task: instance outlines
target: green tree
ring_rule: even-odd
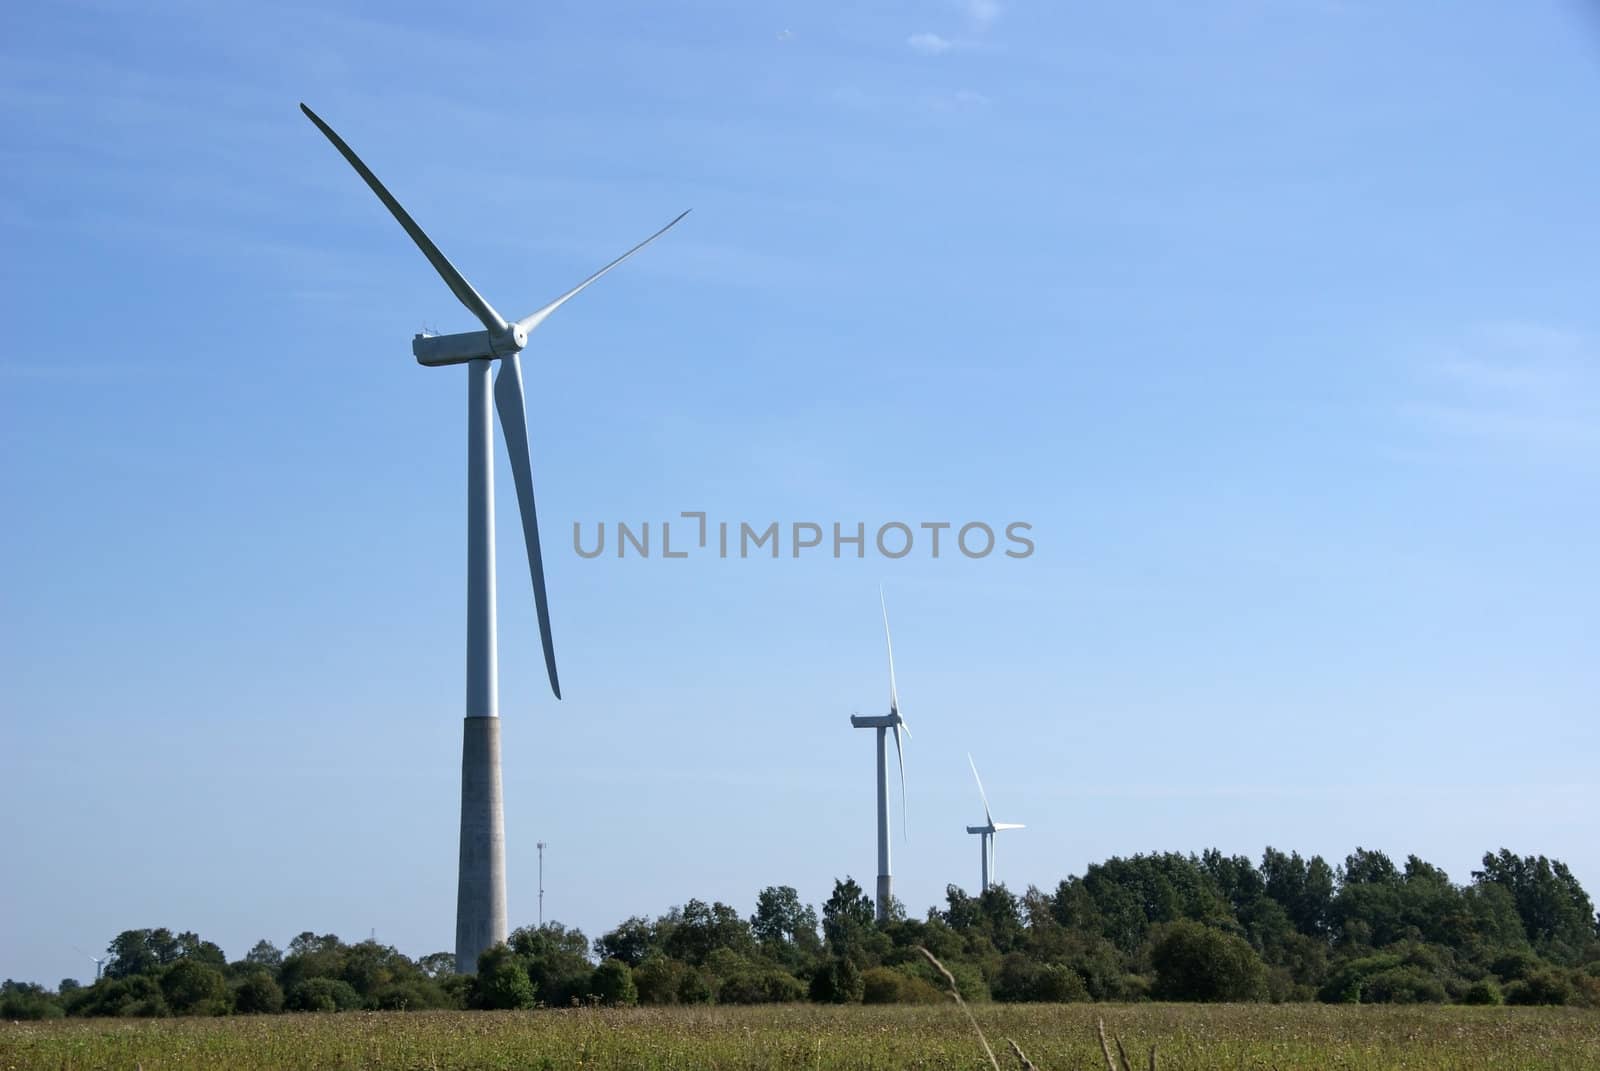
[[[1541,954],[1559,963],[1570,965],[1580,962],[1586,950],[1600,934],[1593,903],[1567,866],[1559,860],[1552,861],[1543,856],[1518,857],[1505,848],[1498,853],[1487,853],[1483,858],[1483,869],[1472,873],[1477,883],[1498,885],[1511,895],[1527,937]]]
[[[567,927],[558,922],[550,922],[541,927],[521,927],[510,934],[509,945],[521,959],[541,1002],[550,1007],[566,1006],[574,1001],[584,1002],[594,967],[589,958],[589,941],[580,929]]]
[[[472,1007],[504,1010],[530,1008],[535,1004],[536,988],[530,978],[525,960],[505,944],[496,944],[480,954],[472,994]]]
[[[758,893],[756,910],[750,921],[751,931],[760,948],[775,960],[792,969],[813,961],[821,949],[821,940],[818,934],[819,919],[816,910],[802,902],[796,889],[790,886],[769,886]]]
[[[1265,965],[1252,947],[1243,939],[1197,922],[1184,920],[1166,926],[1152,946],[1151,958],[1156,974],[1154,993],[1160,999],[1194,1001],[1225,1002],[1262,1000],[1267,994]]]
[[[263,970],[245,976],[234,990],[233,999],[234,1010],[241,1014],[276,1014],[284,1009],[284,994],[274,979]]]
[[[105,976],[115,979],[125,978],[136,975],[155,975],[164,966],[175,961],[179,955],[180,949],[177,938],[166,928],[122,931],[107,947],[110,958],[104,969]]]
[[[663,942],[663,949],[667,954],[693,965],[703,965],[716,949],[727,949],[744,956],[754,949],[754,941],[749,924],[732,906],[719,902],[708,905],[697,899],[691,899],[677,913]]]
[[[640,916],[632,916],[613,930],[601,936],[595,943],[595,952],[602,960],[609,959],[617,960],[631,967],[637,967],[659,945],[656,930],[648,920]]]
[[[873,901],[850,876],[841,881],[836,879],[834,889],[822,911],[822,928],[827,941],[836,954],[857,951],[863,947],[875,921],[875,907]]]
[[[173,1013],[180,1015],[220,1015],[228,1012],[228,988],[221,970],[202,959],[185,957],[169,965],[159,978],[164,1000]]]
[[[37,1020],[59,1018],[65,1014],[63,1006],[41,985],[7,979],[0,986],[0,1020],[12,1021]]]
[[[812,1000],[824,1003],[860,1003],[864,994],[864,981],[862,972],[849,957],[841,955],[829,960],[819,968],[809,988],[809,993]]]
[[[257,942],[244,957],[244,962],[252,966],[264,968],[270,971],[275,971],[283,964],[283,953],[269,941],[264,939]]]
[[[615,958],[603,960],[594,970],[589,991],[608,1006],[632,1006],[638,1002],[638,993],[630,966],[624,962]]]
[[[660,954],[651,954],[634,970],[633,975],[640,1003],[651,1005],[669,1005],[679,1003],[679,989],[683,984],[687,967],[679,961]]]

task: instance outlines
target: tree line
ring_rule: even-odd
[[[125,930],[109,943],[103,976],[89,985],[64,978],[55,989],[7,979],[0,987],[0,1018],[257,1014],[375,1010],[565,1007],[575,1004],[917,1003],[945,1000],[946,986],[917,948],[939,957],[968,1001],[1274,1001],[1566,1004],[1600,1007],[1600,920],[1587,893],[1562,861],[1490,852],[1464,885],[1414,855],[1398,866],[1385,853],[1359,848],[1339,865],[1267,848],[1258,864],[1241,855],[1158,853],[1106,860],[1046,891],[1032,886],[1019,896],[1000,884],[976,896],[949,885],[944,904],[913,920],[899,906],[879,925],[871,898],[853,878],[838,880],[820,912],[786,885],[763,888],[749,917],[725,903],[692,900],[653,919],[635,915],[594,940],[559,923],[520,928],[481,956],[474,975],[458,975],[446,951],[411,959],[389,945],[303,932],[281,950],[264,939],[236,962],[191,931]]]

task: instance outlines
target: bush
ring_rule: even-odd
[[[1463,993],[1460,999],[1461,1003],[1469,1005],[1500,1005],[1503,999],[1500,987],[1489,977],[1470,984]]]
[[[361,998],[349,984],[341,980],[328,978],[310,978],[295,984],[285,996],[285,1006],[288,1010],[302,1012],[334,1012],[351,1010],[361,1007]]]
[[[1403,1004],[1414,1003],[1443,1003],[1446,999],[1445,989],[1440,981],[1419,967],[1410,965],[1394,967],[1367,978],[1362,994],[1362,1002]]]
[[[677,999],[680,1004],[710,1004],[716,998],[710,977],[703,970],[685,966],[677,990]]]
[[[994,999],[1009,1002],[1046,1002],[1063,1003],[1089,1000],[1089,995],[1082,976],[1068,965],[1061,963],[1040,963],[1020,953],[1011,953],[1004,957],[992,987]]]
[[[472,1006],[479,1009],[506,1010],[526,1009],[534,1006],[537,994],[536,989],[519,957],[509,955],[492,963],[481,963],[472,989]]]
[[[1531,971],[1523,978],[1512,982],[1504,988],[1504,999],[1507,1004],[1518,1005],[1564,1005],[1570,1002],[1572,995],[1572,988],[1567,978],[1555,970],[1544,968]]]
[[[852,960],[847,957],[839,957],[821,966],[812,980],[809,991],[812,1000],[822,1003],[859,1003],[864,997],[864,983],[862,973]]]
[[[1500,955],[1490,965],[1490,969],[1498,976],[1502,983],[1521,980],[1541,966],[1540,960],[1530,952],[1519,950]]]
[[[59,1018],[65,1014],[63,1007],[51,998],[50,994],[39,984],[18,982],[8,979],[0,987],[0,1020],[37,1020]]]
[[[1254,949],[1243,939],[1196,922],[1184,920],[1166,927],[1152,947],[1152,960],[1156,973],[1154,993],[1159,999],[1222,1002],[1262,1000],[1267,996],[1266,966]]]
[[[724,979],[717,993],[717,1001],[721,1004],[742,1004],[783,1003],[804,1000],[807,994],[806,987],[797,979],[780,968],[749,966]]]
[[[870,969],[863,973],[863,1004],[891,1004],[904,1002],[907,978],[891,968],[879,966]]]
[[[160,984],[167,1007],[176,1015],[225,1015],[229,1009],[229,994],[226,982],[220,971],[195,959],[183,958],[171,964],[161,975]]]
[[[1318,998],[1327,1003],[1361,1003],[1364,999],[1364,989],[1370,979],[1380,974],[1403,966],[1400,956],[1393,954],[1378,954],[1355,958],[1338,965],[1321,987]]]
[[[240,1014],[273,1014],[281,1012],[284,1006],[284,995],[281,989],[269,974],[262,972],[249,974],[234,990],[234,1008]]]
[[[92,986],[75,992],[69,1010],[73,1015],[95,1016],[129,1016],[152,1017],[164,1015],[168,1012],[158,981],[150,975],[133,975],[128,977],[115,979],[108,977],[98,981]]]
[[[680,961],[660,955],[647,956],[632,972],[639,1002],[648,1005],[669,1005],[677,1003],[686,968]]]
[[[1081,975],[1066,964],[1045,964],[1036,979],[1033,1000],[1057,1003],[1082,1002],[1090,1000],[1085,983]]]
[[[368,996],[367,1005],[376,1010],[395,1011],[458,1008],[463,1006],[457,996],[438,982],[421,978],[407,978],[381,985]]]
[[[1600,978],[1584,970],[1573,970],[1568,975],[1572,989],[1572,994],[1569,1005],[1590,1008],[1600,1008]]]
[[[638,1002],[638,993],[631,968],[625,963],[616,959],[607,959],[596,967],[591,979],[590,992],[604,1004],[610,1006],[632,1006]]]

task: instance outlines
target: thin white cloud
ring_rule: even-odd
[[[953,47],[953,42],[936,34],[929,32],[923,32],[912,35],[907,39],[907,43],[913,50],[926,55],[940,55]]]
[[[925,108],[931,111],[949,113],[969,113],[987,108],[990,103],[989,98],[976,91],[964,88],[951,91],[942,91],[923,95],[922,100]]]
[[[1600,344],[1573,333],[1524,324],[1507,324],[1479,330],[1464,341],[1436,353],[1423,367],[1424,388],[1420,397],[1406,407],[1409,415],[1435,436],[1550,456],[1592,456],[1600,452]]]
[[[1001,13],[1001,6],[998,0],[965,0],[965,9],[970,20],[980,29],[986,28],[998,19]]]

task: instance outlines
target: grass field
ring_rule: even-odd
[[[461,1069],[617,1068],[822,1069],[976,1069],[989,1064],[960,1010],[952,1006],[734,1008],[544,1011],[527,1013],[365,1013],[173,1020],[85,1020],[0,1024],[0,1070],[109,1068],[176,1069],[224,1068]],[[1094,1022],[1103,1017],[1108,1033],[1122,1036],[1135,1068],[1145,1069],[1152,1043],[1164,1071],[1200,1069],[1569,1069],[1600,1068],[1600,1013],[1567,1009],[1287,1005],[1076,1005],[986,1005],[974,1011],[1005,1067],[1018,1067],[1003,1039],[1014,1038],[1041,1071],[1104,1069]]]

